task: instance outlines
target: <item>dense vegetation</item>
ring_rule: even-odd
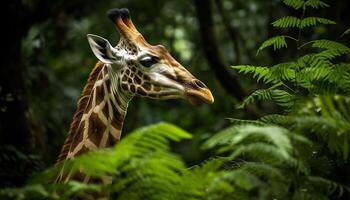
[[[228,68],[233,72],[238,72],[242,78],[242,83],[250,84],[252,93],[238,103],[229,101],[224,94],[219,94],[217,99],[220,103],[213,108],[206,107],[197,114],[205,116],[199,121],[185,110],[172,113],[186,118],[178,122],[164,112],[160,118],[171,121],[178,125],[162,122],[137,129],[128,134],[112,149],[95,151],[63,164],[70,168],[97,177],[101,177],[111,173],[115,179],[112,185],[92,184],[88,185],[73,181],[63,184],[52,184],[52,180],[61,166],[52,167],[31,177],[23,187],[8,187],[0,190],[0,197],[7,199],[68,199],[73,195],[89,191],[109,190],[113,199],[346,199],[350,198],[350,180],[348,176],[350,169],[350,65],[349,60],[350,50],[346,38],[350,33],[350,29],[342,29],[341,33],[335,36],[326,33],[333,27],[339,26],[336,21],[321,15],[324,11],[332,9],[332,3],[319,0],[284,0],[277,3],[280,9],[290,9],[277,19],[268,22],[274,29],[273,34],[257,48],[257,58],[252,61],[241,56],[236,65]],[[179,33],[174,35],[180,58],[188,62],[194,55],[183,43],[190,39]],[[6,152],[10,152],[40,168],[40,161],[37,157],[25,155],[10,148],[6,148]],[[229,112],[213,116],[220,105]],[[178,127],[187,127],[187,123],[195,123],[193,127],[186,128],[188,132]],[[89,21],[83,22],[76,27],[83,29]],[[37,28],[30,32],[28,37],[35,37]],[[144,105],[139,107],[149,112],[150,106]],[[257,83],[251,83],[248,77],[253,77]],[[70,62],[82,62],[80,58]],[[60,100],[52,98],[53,104]],[[251,113],[246,115],[232,112]],[[244,62],[248,63],[253,65],[240,65]],[[177,19],[183,23],[186,19]],[[174,28],[175,32],[183,30]],[[194,152],[185,154],[186,150]],[[54,114],[49,117],[60,117]],[[223,1],[226,6],[229,1]],[[235,118],[223,119],[229,116]],[[224,20],[229,16],[223,15]],[[170,105],[163,104],[162,108]],[[132,128],[126,127],[127,132]],[[241,119],[250,117],[255,119]],[[251,51],[248,46],[246,51]],[[32,49],[25,53],[31,53]]]

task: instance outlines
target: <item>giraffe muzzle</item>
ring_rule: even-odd
[[[195,79],[189,84],[188,85],[185,90],[185,96],[186,98],[191,104],[196,106],[204,103],[208,104],[212,104],[214,102],[214,98],[211,92],[205,84],[197,79]]]

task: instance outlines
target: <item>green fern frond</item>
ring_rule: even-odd
[[[316,26],[318,24],[323,24],[327,25],[328,24],[332,24],[330,25],[337,24],[333,21],[328,19],[317,17],[307,17],[303,19],[300,22],[299,28],[302,29],[307,27]]]
[[[326,24],[324,25],[331,24],[337,24],[333,21],[328,19],[317,17],[307,17],[303,19],[300,19],[296,17],[292,16],[288,16],[281,18],[272,23],[273,26],[279,28],[297,28],[302,29],[308,27],[315,26],[319,24]]]
[[[283,0],[283,3],[286,5],[295,9],[299,9],[299,8],[303,7],[304,3],[304,1],[302,0]]]
[[[275,80],[286,81],[293,81],[293,83],[296,76],[296,73],[295,68],[296,64],[293,62],[286,62],[284,63],[280,63],[271,67],[270,70],[271,75],[269,76],[271,77]]]
[[[282,163],[285,163],[290,161],[295,162],[295,161],[291,156],[290,152],[288,152],[282,149],[280,149],[275,146],[260,142],[255,142],[257,143],[251,143],[243,145],[237,145],[234,149],[230,156],[232,159],[236,159],[241,158],[250,161],[262,162],[273,166],[281,166]]]
[[[319,192],[322,191],[328,196],[333,195],[337,196],[339,198],[343,195],[345,191],[350,192],[350,188],[347,186],[342,185],[336,182],[320,177],[313,176],[309,176],[308,178],[308,182],[311,184],[305,187],[313,187],[313,189]]]
[[[238,70],[240,72],[238,73],[249,74],[249,73],[253,74],[253,78],[256,78],[258,82],[259,81],[261,80],[265,83],[278,83],[279,81],[280,80],[276,80],[271,77],[270,69],[266,67],[257,66],[247,65],[241,65],[237,66],[230,66],[234,69]]]
[[[350,86],[348,75],[350,74],[346,70],[342,70],[340,67],[330,66],[320,66],[318,67],[312,67],[306,68],[301,70],[298,76],[298,82],[300,86],[306,89],[312,93],[325,94],[332,92],[333,93],[339,91],[348,91]]]
[[[331,152],[335,152],[339,155],[343,156],[344,160],[348,158],[350,150],[349,151],[350,137],[350,108],[350,102],[349,97],[336,95],[337,96],[322,96],[314,97],[311,102],[309,101],[305,102],[301,107],[300,113],[308,113],[308,116],[300,117],[293,119],[295,123],[294,127],[296,131],[301,132],[307,134],[315,134],[326,143]],[[318,109],[318,113],[314,111]]]
[[[236,170],[230,171],[226,173],[222,174],[222,176],[217,177],[215,181],[217,182],[215,183],[226,181],[224,182],[228,182],[236,186],[237,189],[242,189],[246,191],[248,191],[252,190],[258,186],[258,184],[261,184],[261,182],[257,177],[245,170],[238,169]]]
[[[319,52],[321,53],[316,54],[316,56],[326,59],[332,59],[336,57],[340,56],[344,54],[349,54],[350,52],[350,48],[345,45],[342,44],[334,41],[326,40],[314,40],[316,41],[312,41],[312,47],[326,49],[326,50]]]
[[[249,74],[249,73],[253,74],[253,78],[256,78],[258,82],[259,81],[261,80],[265,83],[270,83],[277,84],[282,82],[280,81],[294,81],[295,77],[295,63],[293,62],[285,62],[287,63],[282,63],[275,65],[270,68],[258,66],[246,65],[232,66],[233,69],[236,69],[240,72],[238,73]]]
[[[344,32],[342,35],[342,37],[350,33],[350,28],[349,28],[345,31]]]
[[[283,0],[283,2],[284,4],[297,10],[301,8],[312,7],[314,9],[322,8],[327,7],[329,7],[329,5],[320,0],[307,0],[305,3],[304,0]]]
[[[325,50],[317,54],[317,56],[327,59],[333,59],[340,56],[345,54],[349,54],[350,52],[350,51],[346,50],[330,49],[329,50]]]
[[[264,123],[264,124],[273,125],[273,124],[278,125],[285,127],[291,126],[293,123],[292,118],[290,116],[275,114],[270,114],[272,115],[267,115],[259,119],[258,121]]]
[[[333,79],[337,79],[338,86],[344,93],[349,94],[350,92],[350,64],[345,63],[342,63],[334,65],[334,69],[332,75],[331,75]]]
[[[326,80],[329,80],[332,69],[330,66],[320,66],[318,67],[306,68],[301,71],[299,75],[299,77],[302,83],[300,84],[311,84],[314,82]]]
[[[350,48],[345,45],[341,43],[329,40],[328,40],[322,39],[324,40],[316,40],[312,41],[312,47],[317,48],[327,49],[332,50],[337,50],[347,52],[345,51],[350,52]]]
[[[259,162],[245,162],[242,168],[259,177],[262,177],[268,179],[278,180],[282,181],[284,178],[284,177],[280,169],[273,166],[269,165]]]
[[[254,92],[245,99],[244,100],[238,107],[239,108],[243,108],[248,105],[254,103],[258,101],[272,101],[278,105],[283,107],[287,109],[291,108],[294,105],[296,97],[283,90],[268,88],[270,89],[261,89]]]
[[[287,46],[286,39],[285,41],[285,36],[278,36],[271,38],[262,43],[257,52],[257,54],[264,49],[268,47],[273,46],[274,50],[280,49],[282,48],[286,48]]]
[[[135,198],[140,199],[157,199],[162,198],[173,199],[180,194],[176,185],[180,185],[181,179],[181,173],[185,168],[184,163],[175,155],[169,152],[169,140],[178,141],[182,139],[189,139],[191,135],[173,125],[166,123],[161,123],[150,126],[139,129],[133,132],[121,141],[112,152],[112,157],[108,157],[105,154],[101,157],[105,160],[114,160],[113,165],[114,169],[110,173],[115,172],[117,181],[113,186],[119,197],[118,199],[129,199],[131,194],[135,194]],[[96,162],[96,158],[90,160],[89,153],[81,165],[85,166],[89,160]],[[91,170],[96,170],[95,166],[90,169],[83,169],[83,173],[91,174]],[[143,191],[137,193],[134,191]],[[83,157],[76,160],[84,159]]]
[[[307,54],[307,55],[300,57],[297,61],[298,67],[299,69],[314,68],[318,68],[322,67],[324,68],[329,67],[333,65],[327,58],[320,56],[317,54]]]
[[[300,135],[296,136],[283,128],[274,126],[264,126],[266,127],[248,125],[247,126],[233,127],[227,129],[219,133],[205,143],[205,148],[211,148],[216,147],[218,153],[230,153],[230,157],[233,159],[244,159],[250,161],[262,162],[274,166],[281,166],[286,165],[306,174],[309,172],[302,162],[296,160],[292,155],[291,141],[293,140],[293,144],[297,143],[310,144],[310,142],[304,137]]]
[[[279,28],[298,28],[300,26],[301,22],[302,21],[298,18],[293,16],[285,16],[287,17],[283,17],[277,20],[272,23],[273,26]]]
[[[24,199],[29,196],[34,197],[29,199],[54,199],[54,196],[48,192],[44,186],[39,184],[34,184],[36,185],[31,185],[25,186],[21,188],[1,188],[0,191],[0,198],[3,199]]]
[[[169,140],[176,141],[183,139],[188,139],[192,136],[183,130],[178,128],[175,126],[168,123],[160,123],[153,125],[149,126],[138,129],[132,132],[129,137],[124,138],[116,147],[115,150],[107,151],[99,151],[80,156],[75,163],[79,169],[85,173],[93,175],[99,175],[93,173],[97,171],[101,173],[111,172],[126,161],[131,157],[140,158],[155,154],[155,152],[165,152],[169,150]],[[177,162],[171,155],[168,155],[163,158],[168,158],[169,164],[171,160],[173,165],[181,168],[181,163]],[[96,162],[97,159],[99,164],[93,164],[90,162]]]
[[[239,126],[232,126],[223,130],[215,135],[203,144],[204,149],[209,149],[222,146],[216,150],[221,153],[224,152],[232,152],[232,156],[235,157],[242,154],[243,151],[249,151],[249,148],[256,148],[254,147],[250,147],[247,149],[244,147],[250,144],[253,146],[257,143],[261,144],[259,148],[264,148],[265,145],[269,146],[273,145],[273,148],[277,148],[280,156],[285,157],[283,158],[289,157],[289,154],[292,148],[290,140],[291,137],[294,137],[287,129],[279,127],[273,126],[266,126],[244,125]],[[294,139],[298,141],[304,143],[309,141],[301,136]],[[275,151],[267,146],[268,150],[266,151]]]
[[[265,141],[270,143],[278,148],[282,149],[283,152],[289,152],[292,148],[290,142],[288,138],[288,130],[281,128],[272,126],[268,126],[264,127],[251,125],[245,125],[241,126],[232,126],[218,133],[206,142],[203,146],[207,149],[223,145],[228,146],[228,149],[233,148],[238,145],[244,145],[249,143],[252,141],[258,142]]]
[[[304,3],[304,7],[308,7],[308,6],[314,9],[329,7],[330,6],[326,3],[320,0],[309,0]]]

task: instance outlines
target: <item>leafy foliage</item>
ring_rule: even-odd
[[[216,149],[217,153],[228,153],[230,158],[236,160],[244,160],[239,168],[241,170],[246,170],[256,177],[260,188],[264,188],[262,199],[280,198],[285,200],[289,195],[296,199],[300,199],[304,196],[324,198],[331,194],[335,194],[340,196],[349,189],[329,180],[319,177],[311,175],[307,161],[303,158],[311,148],[312,142],[303,136],[291,132],[287,129],[272,125],[263,125],[234,125],[220,132],[210,139],[204,145],[205,148]],[[292,194],[288,192],[293,186]],[[265,181],[264,185],[259,181]]]
[[[348,63],[349,48],[341,43],[325,39],[306,41],[290,36],[295,34],[273,37],[262,43],[258,52],[270,47],[276,51],[287,47],[289,51],[295,50],[295,59],[275,64],[271,66],[239,65],[231,67],[243,74],[250,74],[259,81],[268,85],[267,89],[257,89],[240,104],[240,108],[262,101],[268,101],[278,105],[278,113],[264,116],[257,120],[229,119],[232,125],[205,139],[201,149],[194,149],[206,155],[205,161],[197,165],[188,167],[181,157],[171,151],[171,143],[191,138],[191,134],[171,124],[161,123],[145,127],[134,131],[121,140],[113,149],[95,151],[65,162],[34,177],[24,187],[0,189],[0,199],[70,199],[75,196],[82,197],[91,193],[107,192],[111,193],[111,199],[266,199],[329,199],[346,198],[349,193],[349,187],[336,181],[331,170],[332,165],[349,162],[350,126],[350,67]],[[302,33],[304,28],[319,25],[335,24],[330,20],[318,17],[303,17],[307,10],[328,7],[326,3],[319,0],[283,0],[284,4],[297,10],[302,10],[302,16],[288,16],[273,22],[273,26],[284,29],[295,28]],[[98,181],[94,184],[86,184],[76,181],[57,184],[52,182],[59,172],[68,173],[82,173],[98,180],[107,176],[113,176],[113,185],[105,186]],[[292,49],[288,42],[296,42],[297,49]]]
[[[258,52],[270,46],[273,46],[274,50],[282,48],[286,48],[287,46],[287,42],[286,44],[285,37],[283,36],[277,36],[272,38],[271,38],[266,41],[259,47]]]
[[[179,191],[176,190],[179,183],[181,174],[184,169],[184,163],[175,155],[169,152],[169,141],[177,141],[190,138],[190,134],[170,124],[165,123],[162,123],[151,126],[142,128],[135,131],[125,138],[113,149],[96,151],[82,156],[71,161],[65,161],[62,165],[48,170],[42,174],[35,177],[32,181],[33,186],[12,190],[2,190],[2,193],[15,195],[18,199],[21,196],[33,196],[29,193],[34,193],[42,198],[55,198],[54,190],[63,191],[60,198],[68,198],[72,195],[75,195],[84,191],[100,191],[103,186],[97,185],[92,187],[78,182],[69,182],[65,184],[47,185],[39,185],[44,181],[48,181],[52,182],[59,173],[83,173],[93,177],[100,178],[109,174],[113,174],[118,181],[112,186],[113,191],[117,192],[120,199],[131,198],[130,194],[134,193],[132,199],[158,199],[167,195],[176,195]],[[136,193],[132,191],[145,191]]]
[[[282,2],[286,5],[295,9],[299,9],[300,8],[304,5],[304,1],[302,0],[285,0]]]
[[[277,64],[271,67],[249,66],[244,65],[232,67],[242,73],[249,73],[266,84],[273,83],[273,87],[266,90],[258,90],[254,92],[242,102],[241,107],[262,100],[270,100],[283,107],[293,115],[283,120],[289,121],[288,125],[293,124],[295,129],[299,132],[312,129],[312,131],[319,135],[333,135],[329,132],[335,132],[337,139],[344,141],[344,143],[336,145],[333,138],[328,137],[324,138],[330,150],[342,154],[344,159],[348,159],[348,136],[349,132],[347,127],[339,124],[348,124],[348,119],[341,116],[348,116],[347,110],[344,110],[345,104],[347,97],[350,93],[349,86],[349,64],[342,62],[336,64],[335,58],[350,54],[350,48],[341,43],[325,39],[315,40],[299,44],[300,37],[295,40],[299,45],[297,50],[304,48],[310,44],[312,48],[317,48],[318,52],[311,52],[301,56],[294,61]],[[317,21],[326,24],[329,20],[321,18],[304,18],[305,22],[293,16],[288,16],[275,21],[273,25],[281,28],[296,27],[302,29],[306,26],[315,26]],[[307,1],[302,6],[302,1],[285,1],[286,5],[297,8],[308,5],[314,8],[323,5],[320,1]],[[310,109],[306,110],[310,105],[313,109],[321,111],[315,112]],[[325,111],[328,119],[323,119]],[[337,98],[331,98],[330,95],[336,95]],[[299,117],[298,114],[303,114],[303,117]],[[299,113],[301,109],[305,113]],[[342,134],[347,135],[343,138]],[[334,116],[333,113],[339,113]],[[342,146],[341,149],[338,145]]]
[[[217,154],[228,154],[228,156],[208,160],[199,165],[187,169],[181,159],[169,151],[169,141],[177,141],[190,138],[190,134],[170,124],[162,123],[136,130],[119,143],[114,149],[96,151],[84,155],[69,162],[70,169],[79,169],[79,172],[98,178],[108,174],[113,176],[115,180],[111,186],[106,186],[99,184],[86,184],[74,181],[58,184],[44,184],[50,176],[57,175],[57,167],[50,169],[34,178],[28,185],[21,188],[9,188],[0,190],[0,197],[10,199],[69,199],[77,195],[81,197],[92,192],[108,191],[112,193],[112,198],[123,199],[249,199],[253,197],[260,199],[287,198],[290,194],[290,189],[296,181],[300,182],[299,188],[292,193],[293,196],[314,195],[325,197],[330,194],[338,193],[348,189],[338,184],[318,176],[310,176],[304,160],[298,155],[305,152],[296,152],[293,147],[299,145],[310,148],[311,142],[303,136],[294,134],[285,128],[274,126],[243,125],[230,127],[218,133],[204,143],[203,148],[216,150]],[[296,178],[295,173],[303,174],[304,178],[300,180]],[[311,192],[306,192],[301,188],[308,188]]]
[[[346,35],[350,33],[350,28],[348,28],[342,35],[342,36]]]
[[[296,17],[292,16],[288,16],[277,20],[271,24],[274,25],[272,26],[279,28],[296,28],[303,29],[307,27],[311,27],[316,25],[319,24],[335,24],[335,22],[331,20],[323,18],[317,17],[307,17],[303,19],[300,19]]]
[[[165,123],[161,123],[134,131],[117,145],[114,149],[95,151],[65,163],[71,169],[98,178],[111,173],[116,181],[109,187],[98,184],[91,184],[87,185],[73,180],[63,184],[42,184],[53,178],[62,166],[50,169],[34,178],[29,185],[22,188],[9,188],[0,190],[0,197],[10,199],[69,199],[73,196],[106,190],[112,192],[112,197],[120,199],[233,199],[249,199],[251,191],[258,190],[256,196],[260,198],[270,195],[270,191],[266,191],[270,184],[278,184],[273,181],[284,181],[281,173],[272,166],[258,163],[250,162],[239,168],[232,167],[230,160],[242,153],[250,153],[249,149],[260,149],[267,153],[275,148],[284,151],[275,158],[268,160],[281,159],[288,160],[292,150],[291,145],[290,134],[286,135],[274,131],[278,130],[287,131],[276,127],[267,127],[263,130],[259,130],[259,127],[243,127],[235,129],[241,133],[224,151],[231,151],[233,145],[241,146],[252,138],[265,138],[266,144],[261,146],[257,145],[244,148],[238,148],[232,152],[232,156],[227,158],[220,158],[208,160],[201,164],[188,169],[180,158],[169,151],[169,140],[175,141],[191,138],[188,133],[172,125]],[[207,142],[206,148],[213,148],[223,133],[220,133]],[[277,179],[267,183],[263,180],[263,176],[270,176]],[[284,196],[283,192],[277,190],[271,192]],[[226,134],[233,134],[229,130]]]
[[[242,104],[238,106],[238,108],[242,108],[257,101],[272,101],[276,103],[278,105],[283,107],[287,109],[291,108],[294,104],[295,100],[295,96],[294,96],[283,90],[275,89],[271,88],[267,89],[263,89],[257,90],[254,92],[241,103]]]
[[[301,8],[312,7],[310,8],[316,9],[320,8],[329,7],[329,5],[320,0],[306,0],[308,1],[300,0],[283,0],[283,2],[284,4],[297,10]]]
[[[343,197],[349,194],[348,187],[340,185],[328,179],[333,177],[324,172],[319,177],[315,177],[313,170],[317,168],[320,163],[343,162],[349,162],[350,131],[349,126],[350,122],[349,97],[350,93],[349,86],[349,67],[348,60],[350,52],[350,48],[341,43],[326,39],[313,40],[304,42],[301,38],[304,28],[319,25],[336,24],[331,20],[318,17],[303,17],[307,13],[305,8],[315,9],[329,6],[321,1],[285,0],[284,4],[295,9],[302,9],[301,18],[294,16],[286,16],[273,22],[272,26],[283,29],[298,28],[298,38],[287,35],[273,37],[262,43],[258,52],[272,45],[275,52],[283,44],[275,38],[288,38],[296,43],[296,60],[276,64],[270,67],[247,65],[232,66],[232,68],[244,74],[250,74],[259,81],[273,86],[268,89],[257,89],[240,104],[239,108],[261,101],[270,101],[282,107],[285,114],[273,114],[265,116],[257,120],[229,119],[234,125],[230,128],[221,132],[206,143],[210,147],[218,146],[220,153],[228,151],[231,144],[233,153],[229,154],[234,158],[252,159],[276,167],[276,163],[283,160],[283,156],[288,155],[288,145],[284,145],[285,149],[279,149],[272,137],[271,126],[277,126],[273,133],[289,132],[297,138],[290,139],[293,143],[293,152],[284,163],[276,168],[283,174],[294,173],[289,171],[282,171],[287,166],[297,174],[299,180],[288,180],[291,182],[296,181],[296,186],[307,187],[311,194],[295,192],[293,198],[300,199],[315,198],[328,199],[330,194],[337,197]],[[254,135],[251,140],[238,148],[236,142],[246,140],[246,137]],[[270,129],[270,131],[262,137],[258,137],[251,133],[265,131]],[[249,127],[247,135],[242,136],[242,131]],[[277,144],[288,144],[285,138]],[[266,146],[266,142],[274,144],[273,148]],[[299,145],[300,141],[303,141],[305,145]],[[309,185],[316,186],[310,189]],[[285,127],[278,131],[279,127]],[[274,134],[273,138],[278,139]],[[326,163],[325,168],[329,168]]]

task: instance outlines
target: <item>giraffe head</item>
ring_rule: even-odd
[[[88,34],[88,40],[93,52],[98,59],[110,66],[112,75],[118,78],[112,80],[116,81],[115,85],[119,87],[125,92],[132,96],[136,95],[158,99],[171,99],[180,98],[188,100],[191,104],[196,105],[203,103],[213,103],[214,99],[210,91],[205,84],[196,78],[171,56],[169,52],[161,45],[150,45],[136,29],[131,20],[128,9],[112,9],[107,12],[107,16],[113,21],[120,33],[121,37],[118,45],[114,47],[105,39],[99,36]]]

